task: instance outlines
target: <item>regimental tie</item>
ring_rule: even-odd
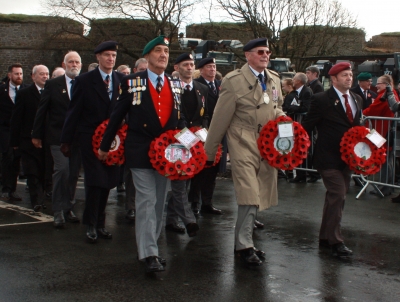
[[[217,91],[213,81],[210,81],[209,84],[209,86],[211,90],[214,94],[215,95],[217,95]]]
[[[258,76],[260,83],[263,84],[265,83],[264,76],[264,75],[260,73]]]
[[[70,82],[71,85],[70,90],[70,99],[72,99],[72,96],[73,88],[75,80],[73,78]]]
[[[190,85],[186,85],[185,87],[185,91],[186,89],[189,93],[191,90],[191,86]]]
[[[106,86],[107,92],[109,95],[110,91],[110,86],[109,88],[110,82],[110,77],[111,76],[107,75],[104,81],[104,82]]]
[[[162,79],[159,75],[157,78],[157,80],[156,89],[158,93],[161,93],[162,87]]]
[[[44,89],[43,88],[39,90],[40,94],[42,94]]]
[[[350,122],[353,123],[353,115],[350,105],[348,101],[348,96],[347,94],[343,94],[343,96],[345,100],[346,114],[349,119]]]
[[[365,99],[369,98],[368,97],[368,91],[366,90],[364,90]]]

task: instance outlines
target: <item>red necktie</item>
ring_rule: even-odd
[[[347,94],[343,94],[343,96],[345,100],[346,114],[349,119],[350,122],[353,123],[353,114],[350,106],[348,100],[348,96]]]

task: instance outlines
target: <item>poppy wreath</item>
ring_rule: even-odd
[[[353,171],[357,174],[369,175],[377,173],[380,169],[382,164],[386,161],[386,148],[384,147],[379,148],[370,141],[366,136],[370,133],[369,129],[363,126],[356,126],[349,129],[343,136],[341,140],[340,145],[341,158],[349,167]],[[370,148],[371,154],[368,159],[366,156],[361,157],[357,155],[355,151],[355,147],[360,143],[364,143]]]
[[[215,158],[214,162],[212,166],[214,166],[218,164],[221,158],[223,150],[222,149],[222,144],[219,144]],[[189,130],[194,133],[203,128],[196,126],[192,127],[190,127]],[[204,144],[201,140],[199,143],[203,144],[204,147]]]
[[[180,143],[174,136],[180,131],[178,130],[168,130],[152,141],[150,147],[148,154],[153,167],[155,169],[162,175],[172,180],[185,180],[191,178],[200,172],[204,167],[207,159],[203,145],[204,144],[198,143],[190,149],[191,155],[190,159],[185,164],[180,160],[173,162],[168,161],[165,155],[165,151],[170,144]]]
[[[307,151],[310,144],[309,136],[302,126],[297,122],[293,122],[293,146],[289,152],[277,149],[275,142],[278,136],[278,123],[283,122],[292,122],[291,118],[287,116],[281,116],[276,119],[270,121],[262,128],[257,142],[260,155],[273,167],[284,170],[291,170],[300,165],[307,156]],[[287,144],[291,144],[289,140]]]
[[[124,151],[124,144],[126,137],[128,125],[124,124],[118,131],[113,141],[109,151],[108,156],[104,163],[109,166],[117,165],[121,165],[125,162]],[[100,147],[101,142],[109,121],[109,118],[100,124],[96,129],[94,134],[92,138],[92,142],[93,150],[96,156],[98,156],[98,150]]]

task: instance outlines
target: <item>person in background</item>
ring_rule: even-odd
[[[357,86],[350,89],[353,92],[361,96],[363,100],[363,110],[369,107],[377,96],[377,95],[374,91],[370,90],[371,88],[372,80],[372,76],[370,73],[366,72],[362,72],[357,76],[358,84]]]
[[[88,67],[88,72],[89,72],[97,68],[99,64],[97,63],[91,63]]]
[[[65,72],[64,68],[60,67],[56,67],[53,71],[52,74],[51,79],[61,76],[65,74]]]
[[[148,63],[146,59],[144,58],[139,58],[135,63],[134,69],[134,73],[145,71],[148,67]]]
[[[322,83],[319,80],[319,76],[320,72],[318,67],[314,66],[310,66],[306,68],[306,74],[308,81],[307,85],[310,87],[314,94],[321,92],[325,91],[324,90]]]
[[[116,71],[121,73],[125,75],[129,75],[131,72],[131,68],[127,65],[122,65],[118,66],[118,67]]]

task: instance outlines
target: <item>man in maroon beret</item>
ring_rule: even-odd
[[[349,187],[351,176],[351,172],[349,168],[341,158],[340,146],[340,142],[343,136],[351,127],[360,125],[360,120],[362,113],[362,98],[349,90],[352,86],[353,76],[350,63],[342,62],[335,65],[330,69],[329,73],[332,83],[332,87],[327,91],[313,95],[310,109],[303,124],[303,126],[310,134],[316,126],[318,133],[318,137],[316,143],[313,160],[313,164],[320,174],[322,178],[327,191],[325,197],[325,203],[319,237],[319,246],[322,248],[326,247],[331,248],[333,256],[340,257],[347,257],[352,255],[352,251],[345,246],[340,227],[346,194]]]

